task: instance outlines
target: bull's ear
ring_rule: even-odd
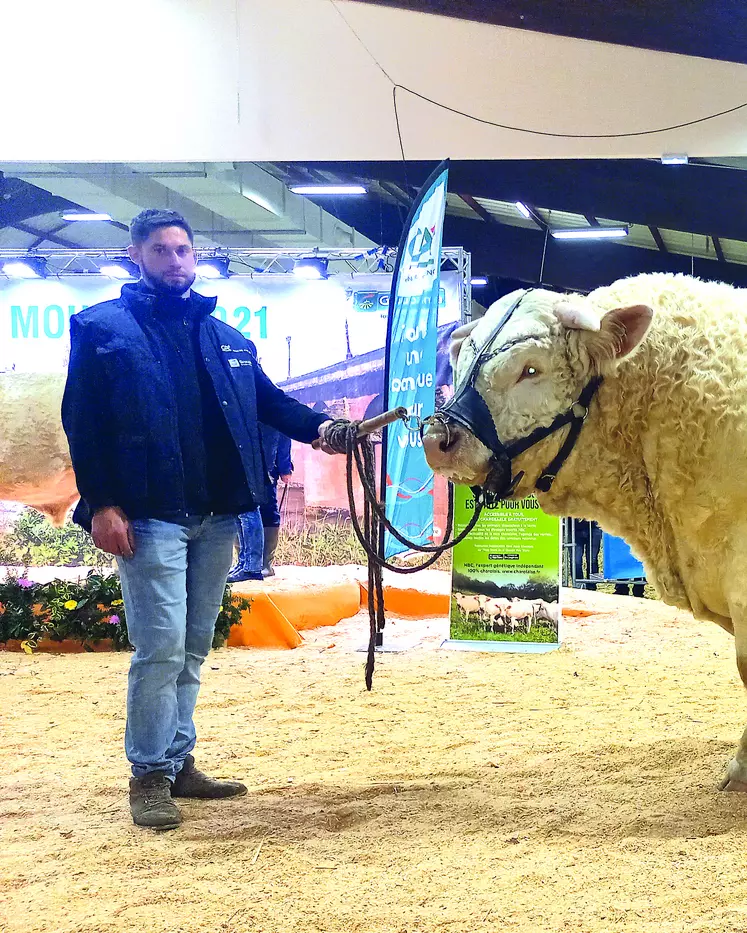
[[[640,342],[649,328],[653,314],[652,309],[645,305],[636,305],[615,309],[601,315],[592,307],[579,302],[561,301],[554,308],[557,319],[568,329],[579,331],[579,340],[597,367],[622,358],[630,353]]]
[[[638,345],[645,335],[650,325],[653,315],[652,309],[646,305],[634,305],[609,311],[602,318],[601,322],[600,335],[608,335],[613,341],[614,358],[619,359],[626,356]]]

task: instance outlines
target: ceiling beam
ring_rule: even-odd
[[[543,280],[548,285],[585,291],[640,272],[681,272],[690,274],[692,258],[605,241],[567,242],[548,237]],[[443,246],[462,246],[471,252],[473,273],[533,283],[538,281],[545,238],[544,231],[531,227],[494,223],[489,224],[447,213],[444,225]],[[381,238],[382,245],[397,247],[402,231],[402,220],[399,208],[395,204],[380,202],[377,211],[363,199],[339,199],[340,218],[369,237]],[[713,278],[747,288],[747,266],[695,258],[695,274],[706,279]]]
[[[725,257],[722,246],[720,240],[716,235],[711,237],[718,260],[721,264],[726,262]]]
[[[462,201],[484,221],[489,224],[499,225],[499,221],[485,208],[470,195],[466,194],[458,194]]]
[[[660,230],[655,226],[649,224],[649,230],[660,252],[667,253],[668,251],[667,247],[662,237]]]
[[[543,273],[543,282],[558,287],[587,291],[625,277],[648,272],[677,272],[690,275],[693,261],[691,257],[602,241],[583,241],[575,242],[556,240],[550,237],[547,243]],[[474,273],[538,282],[544,238],[539,231],[505,225],[494,227],[476,224],[468,219],[446,216],[443,242],[445,246],[469,245]],[[700,278],[730,282],[738,287],[747,287],[747,265],[717,262],[694,257],[694,273]]]
[[[43,242],[50,242],[63,247],[73,249],[79,248],[80,245],[56,235],[56,231],[65,228],[66,223],[52,231],[47,232],[39,230],[31,225],[21,222],[15,222],[11,226],[26,234],[37,237],[38,242],[28,248],[35,249]]]
[[[450,161],[449,186],[451,191],[468,192],[473,196],[514,202],[519,200],[544,208],[663,228],[736,239],[747,239],[747,205],[745,197],[747,177],[743,171],[696,163],[675,166],[663,165],[657,160],[512,160],[508,161],[454,160]],[[359,176],[388,180],[402,185],[404,172],[401,162],[352,162],[345,165],[346,170]],[[416,185],[422,184],[434,168],[432,162],[414,161],[407,164],[407,180]],[[313,163],[331,165],[340,163]]]

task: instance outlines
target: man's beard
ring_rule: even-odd
[[[170,297],[181,297],[187,293],[194,283],[196,277],[194,273],[189,277],[177,281],[164,278],[162,274],[152,274],[143,263],[141,266],[141,276],[144,282],[154,291],[159,294]]]

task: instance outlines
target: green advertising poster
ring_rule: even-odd
[[[545,650],[560,643],[560,553],[561,541],[560,518],[544,514],[534,496],[523,499],[499,501],[485,506],[475,527],[465,540],[454,548],[450,621],[450,644],[454,647],[466,647],[469,642],[476,648],[502,650]],[[454,490],[455,534],[468,524],[476,505],[470,487],[456,486]]]

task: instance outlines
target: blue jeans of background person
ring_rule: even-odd
[[[589,520],[573,519],[574,533],[574,552],[575,576],[576,580],[590,579],[593,575],[599,575],[599,557],[602,540],[602,529],[597,523]],[[586,585],[590,589],[596,589],[596,583],[592,582]],[[584,555],[586,559],[586,574],[584,574],[583,563]]]
[[[277,497],[278,478],[273,478],[272,483],[272,488],[267,502],[260,507],[260,511],[263,527],[279,527],[281,523],[281,519]]]
[[[156,771],[165,772],[172,781],[196,743],[193,713],[200,685],[200,668],[212,645],[214,628],[225,590],[226,577],[231,564],[236,531],[235,516],[195,516],[180,524],[150,519],[132,521],[136,548],[133,558],[117,557],[130,641],[135,648],[129,671],[125,747],[135,778]]]
[[[259,508],[252,511],[239,514],[236,520],[238,526],[239,548],[239,554],[237,560],[237,565],[242,571],[247,572],[261,574],[263,562],[264,536],[262,516]]]

